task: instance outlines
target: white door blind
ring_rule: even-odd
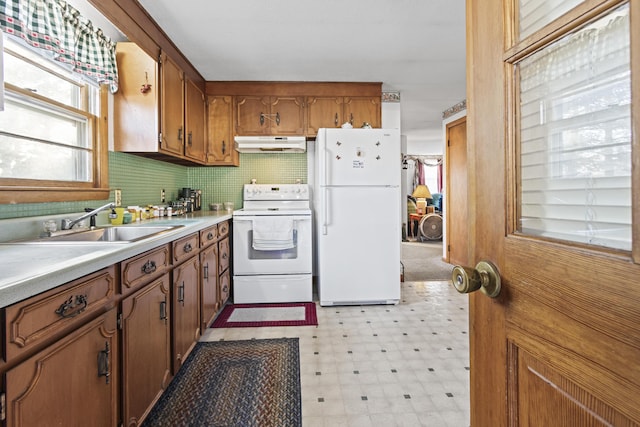
[[[520,203],[520,229],[523,233],[627,250],[631,250],[631,107],[629,6],[625,5],[586,27],[561,39],[517,64],[520,80],[520,176],[521,180]]]
[[[519,5],[519,18],[520,40],[530,35],[543,27],[584,1],[585,0],[520,0]]]

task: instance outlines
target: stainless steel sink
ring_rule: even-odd
[[[172,226],[112,226],[90,230],[55,235],[25,242],[19,243],[68,243],[72,242],[83,243],[99,242],[128,243],[137,241],[152,237],[162,233],[170,231],[183,226],[181,225],[174,225]]]

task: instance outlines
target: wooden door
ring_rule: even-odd
[[[166,152],[180,157],[184,156],[185,137],[184,132],[184,73],[174,61],[163,52],[161,55],[161,104],[160,108],[161,124],[161,136],[160,151]]]
[[[5,426],[11,427],[47,425],[81,427],[88,425],[109,427],[119,425],[118,399],[119,387],[119,347],[117,339],[116,310],[112,309],[13,368],[6,373],[6,417]]]
[[[210,324],[219,308],[218,277],[218,247],[216,243],[202,250],[200,255],[201,261],[201,276],[202,280],[201,287],[201,331],[204,331]]]
[[[171,353],[169,308],[170,274],[165,274],[122,301],[123,383],[123,416],[127,426],[139,425],[148,412],[168,385],[171,378]]]
[[[257,96],[237,96],[235,106],[236,113],[234,118],[236,126],[236,135],[244,136],[249,135],[268,135],[270,131],[270,120],[266,118],[270,110],[270,101],[269,97]]]
[[[230,96],[208,96],[208,116],[207,129],[208,135],[207,142],[208,146],[207,151],[207,165],[228,165],[239,166],[239,153],[234,149],[233,104],[233,98]]]
[[[206,123],[207,121],[205,96],[201,89],[190,79],[186,79],[185,102],[185,127],[186,131],[185,150],[185,156],[200,163],[204,163],[206,160],[205,147]]]
[[[447,124],[447,142],[446,169],[447,181],[445,199],[446,225],[447,263],[468,265],[468,231],[467,180],[467,148],[466,117]]]
[[[325,97],[307,97],[306,104],[307,126],[306,136],[316,136],[319,128],[337,128],[341,126],[343,122],[343,96],[327,96]]]
[[[194,256],[175,268],[173,272],[173,295],[172,299],[173,327],[173,374],[175,375],[198,339],[200,334],[200,322],[199,281],[200,269],[198,256]]]
[[[304,123],[305,116],[304,105],[304,97],[286,96],[279,96],[270,98],[270,127],[270,135],[304,135],[305,124]]]
[[[347,121],[352,124],[354,128],[358,128],[362,127],[364,123],[368,123],[374,128],[381,128],[381,111],[380,98],[376,97],[347,97],[344,101],[344,121]]]
[[[475,427],[526,426],[640,426],[640,265],[639,168],[632,169],[630,197],[634,202],[631,214],[630,249],[612,249],[543,236],[537,237],[518,229],[520,176],[519,119],[516,98],[517,88],[512,58],[529,58],[534,50],[545,48],[544,44],[578,29],[581,25],[609,14],[611,9],[630,3],[632,90],[627,90],[632,107],[638,106],[638,70],[640,59],[638,55],[640,3],[634,0],[628,3],[599,1],[583,2],[519,44],[509,42],[515,21],[510,13],[516,15],[514,3],[497,0],[467,2],[467,66],[469,162],[469,205],[470,265],[482,260],[492,261],[500,270],[503,291],[494,300],[476,291],[470,297],[471,425]],[[629,159],[638,165],[638,136],[629,131],[633,151]],[[626,125],[637,132],[640,116],[636,107]],[[536,72],[542,82],[555,82],[558,77]],[[603,25],[593,30],[593,34],[610,27]],[[598,54],[596,49],[583,51]]]

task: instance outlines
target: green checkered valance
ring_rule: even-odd
[[[4,32],[21,38],[31,45],[48,51],[55,60],[69,65],[74,71],[80,73],[97,82],[109,84],[111,91],[116,93],[118,86],[118,80],[115,49],[116,45],[88,20],[81,16],[77,10],[62,0],[0,0],[0,27]]]

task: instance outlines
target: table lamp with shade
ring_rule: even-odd
[[[426,211],[426,199],[431,199],[432,196],[427,186],[423,184],[419,184],[413,191],[412,195],[416,200],[416,205],[417,211],[420,215]]]

